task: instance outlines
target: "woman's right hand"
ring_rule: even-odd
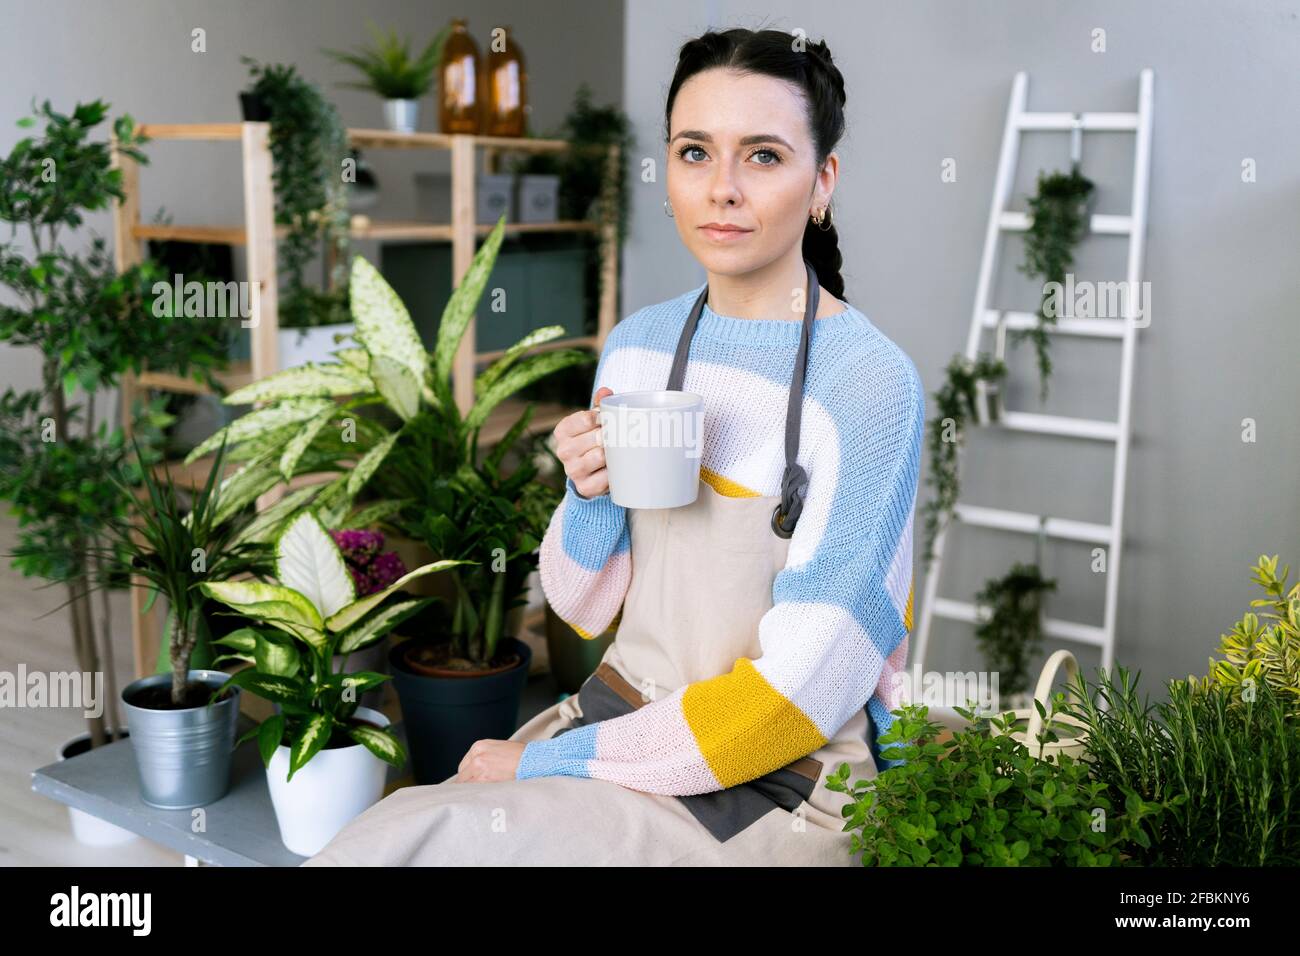
[[[609,491],[603,446],[600,442],[601,432],[596,410],[604,396],[614,393],[612,389],[601,387],[596,394],[592,408],[572,413],[561,420],[554,429],[555,453],[564,466],[566,476],[573,481],[576,490],[584,497],[591,498],[604,494]]]

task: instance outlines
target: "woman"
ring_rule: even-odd
[[[601,666],[579,692],[534,717],[506,741],[478,740],[449,782],[399,790],[353,821],[310,863],[527,864],[856,864],[840,811],[850,798],[825,787],[825,777],[847,762],[851,780],[871,778],[883,764],[878,739],[889,727],[912,620],[912,530],[924,417],[924,394],[912,360],[846,301],[830,201],[837,179],[845,97],[842,78],[824,42],[801,49],[789,33],[733,30],[706,34],[683,45],[666,103],[667,212],[709,278],[703,287],[635,313],[614,327],[597,366],[593,406],[610,393],[668,387],[702,394],[706,421],[698,499],[679,509],[624,509],[611,501],[594,408],[574,413],[556,425],[556,451],[566,471],[566,493],[541,544],[540,579],[553,609],[585,638],[619,625]]]

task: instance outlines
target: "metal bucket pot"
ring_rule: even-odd
[[[122,692],[140,783],[141,799],[148,805],[162,809],[187,809],[213,803],[228,792],[231,780],[231,768],[241,692],[238,688],[215,704],[175,710],[154,709],[138,706],[133,702],[145,690],[159,686],[170,687],[171,675],[154,675],[132,682]],[[190,682],[200,682],[215,690],[230,678],[230,674],[212,670],[190,670],[187,675]]]

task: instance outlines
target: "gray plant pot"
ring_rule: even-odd
[[[418,125],[419,111],[419,101],[412,99],[390,99],[384,101],[384,112],[386,124],[389,130],[402,133],[412,133],[416,131]]]
[[[171,674],[160,674],[140,679],[128,685],[121,693],[130,732],[130,741],[135,754],[142,801],[159,809],[188,809],[213,803],[228,792],[231,780],[231,768],[241,692],[238,688],[215,704],[175,710],[154,709],[137,705],[141,695],[152,688],[170,686]],[[230,675],[217,670],[190,670],[188,680],[201,682],[214,690],[229,680]]]

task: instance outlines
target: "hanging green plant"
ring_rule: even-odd
[[[1037,194],[1029,199],[1030,224],[1025,236],[1025,260],[1019,268],[1025,275],[1042,280],[1044,290],[1039,304],[1037,325],[1030,329],[1012,331],[1013,341],[1018,342],[1030,337],[1034,341],[1040,372],[1040,401],[1047,399],[1047,384],[1052,368],[1048,351],[1047,324],[1055,324],[1056,317],[1047,307],[1050,296],[1045,287],[1050,282],[1064,283],[1067,274],[1073,266],[1074,249],[1085,234],[1088,222],[1087,209],[1095,184],[1082,175],[1076,165],[1067,173],[1038,174]]]
[[[348,316],[349,226],[346,185],[343,179],[343,161],[349,157],[348,133],[335,109],[316,86],[299,75],[293,65],[261,65],[246,55],[240,59],[249,66],[253,82],[248,92],[258,96],[269,111],[276,222],[289,228],[279,245],[278,262],[284,285],[279,305],[279,325],[284,328],[304,328],[350,321]],[[305,267],[318,254],[322,237],[334,250],[334,265],[324,292],[304,282]]]
[[[990,616],[976,627],[976,640],[990,670],[998,673],[999,693],[1010,695],[1021,693],[1029,689],[1029,663],[1042,649],[1042,597],[1045,592],[1056,590],[1057,581],[1043,577],[1037,564],[1016,562],[1002,579],[990,579],[976,596],[976,605],[990,608]]]
[[[936,490],[924,506],[925,544],[923,559],[927,566],[932,561],[934,541],[953,511],[959,493],[958,454],[967,421],[971,419],[979,420],[978,383],[983,380],[998,397],[1007,372],[1005,362],[987,353],[980,353],[973,361],[962,355],[954,356],[947,367],[945,384],[933,395],[939,413],[929,420],[928,444],[931,464],[926,483]]]

